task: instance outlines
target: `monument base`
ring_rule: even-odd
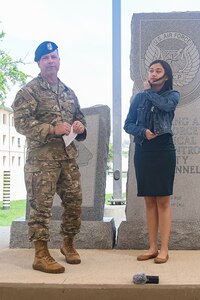
[[[114,220],[113,218],[106,218],[102,221],[82,221],[80,233],[75,236],[74,243],[77,249],[112,249],[115,245],[116,230]],[[33,248],[33,243],[29,242],[28,237],[28,221],[13,221],[11,226],[10,235],[10,248]],[[50,249],[59,249],[63,239],[61,235],[59,234],[60,230],[60,221],[56,221],[52,220],[50,227],[50,237],[51,239],[48,245]]]
[[[199,230],[200,226],[200,222],[194,221],[195,222],[176,221],[176,220],[172,222],[172,226],[169,243],[169,250],[200,250],[200,232]],[[148,233],[146,224],[142,221],[122,221],[118,229],[117,238],[117,242],[116,249],[148,249],[149,245]],[[158,241],[160,245],[160,238]],[[184,227],[184,232],[182,231]]]

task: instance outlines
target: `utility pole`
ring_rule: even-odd
[[[122,128],[121,127],[121,0],[113,0],[112,3],[112,76],[113,80],[112,83],[113,97],[112,101],[113,117],[113,197],[110,202],[113,204],[122,204],[123,201],[122,196],[122,153],[121,132]]]

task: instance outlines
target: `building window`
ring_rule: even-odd
[[[17,142],[18,140],[18,147],[20,148],[21,147],[20,138],[18,138]]]
[[[22,165],[21,164],[21,157],[18,157],[18,166]]]
[[[6,121],[7,117],[6,119],[6,114],[3,114],[3,124],[6,124],[7,119]]]
[[[3,166],[5,166],[6,162],[6,156],[3,156]]]
[[[14,126],[14,117],[12,115],[11,122],[12,126]]]
[[[12,155],[12,165],[14,165],[15,159],[14,155],[13,157]]]
[[[3,135],[3,145],[5,145],[6,141],[6,135]]]
[[[12,147],[14,144],[15,137],[13,136],[12,136]]]

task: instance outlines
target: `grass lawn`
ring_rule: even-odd
[[[0,205],[0,226],[11,226],[12,222],[13,221],[21,217],[24,217],[26,212],[26,200],[18,200],[14,201],[11,201],[10,204],[10,209],[3,209],[3,203],[1,200]]]
[[[14,201],[11,201],[10,204],[10,209],[3,209],[3,203],[4,202],[0,201],[0,226],[11,226],[12,222],[13,221],[21,217],[24,217],[26,213],[26,200],[18,200]],[[112,195],[113,194],[106,194],[105,199],[105,204],[110,204],[109,200],[111,199]],[[123,193],[123,197],[125,200],[125,193]]]

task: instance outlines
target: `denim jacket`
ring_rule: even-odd
[[[160,135],[167,133],[173,134],[172,131],[172,123],[174,116],[174,112],[179,101],[180,95],[178,91],[172,90],[168,90],[160,94],[155,92],[150,89],[148,89],[139,93],[132,97],[131,101],[132,100],[127,117],[126,118],[124,126],[124,130],[129,134],[134,135],[134,142],[141,145],[146,137],[145,133],[147,129],[152,130],[155,134]]]

